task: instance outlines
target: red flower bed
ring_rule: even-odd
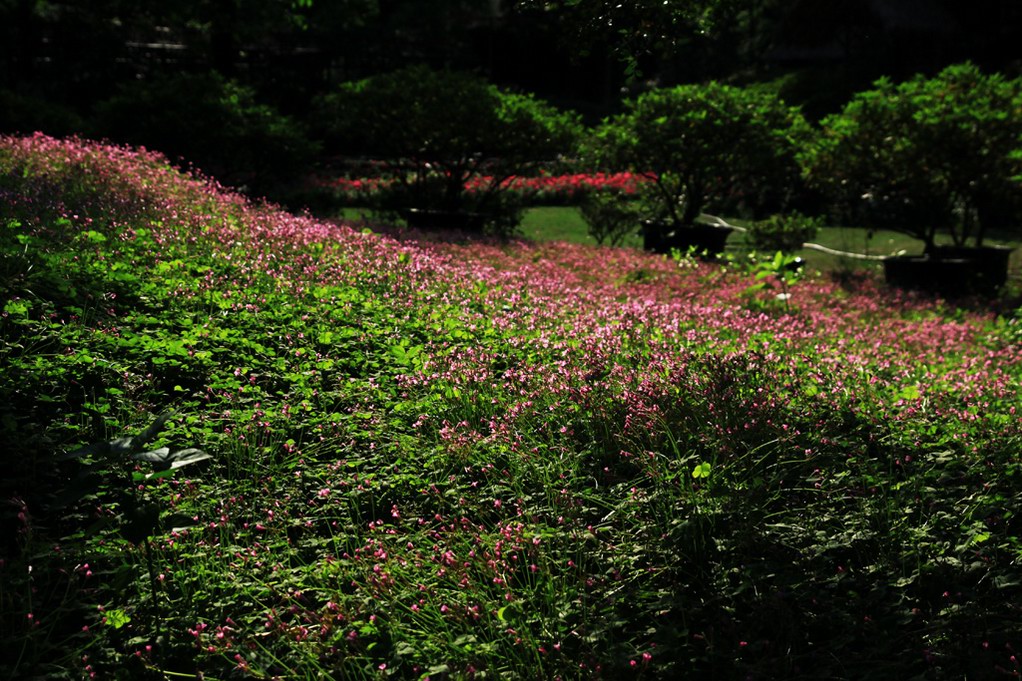
[[[513,176],[500,182],[499,187],[524,195],[528,203],[546,205],[564,205],[576,203],[585,195],[594,191],[613,191],[629,194],[635,193],[641,185],[648,181],[644,176],[628,172],[615,173],[583,173],[556,175],[544,174],[533,177]],[[330,178],[316,178],[313,182],[313,187],[330,192],[336,200],[345,205],[371,205],[376,194],[395,180],[384,177],[368,177],[360,178],[334,177]],[[465,185],[468,191],[485,191],[491,188],[495,178],[489,176],[476,176]]]

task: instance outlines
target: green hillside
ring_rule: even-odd
[[[986,678],[1015,673],[1020,620],[1022,332],[1018,319],[889,290],[869,277],[843,286],[824,276],[793,279],[767,265],[751,270],[580,244],[397,239],[280,212],[172,170],[163,158],[143,151],[40,136],[0,138],[0,286],[0,451],[6,452],[0,575],[0,677],[60,679],[901,678]]]

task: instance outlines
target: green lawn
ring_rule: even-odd
[[[820,228],[814,243],[839,251],[876,256],[894,255],[899,253],[918,254],[922,252],[922,242],[899,232],[888,230],[869,231],[863,228],[835,226]],[[576,207],[533,207],[526,212],[521,229],[527,239],[540,242],[561,241],[593,245],[597,242],[588,234],[587,227]],[[841,257],[810,249],[803,249],[797,253],[815,270],[825,271],[848,270],[881,270],[880,262]],[[735,233],[728,241],[728,251],[736,255],[749,251],[743,233]],[[1022,268],[1022,250],[1013,254],[1012,269],[1016,272]],[[624,246],[639,248],[643,242],[637,234],[625,240]],[[993,239],[991,243],[1016,246],[1022,245],[1017,240]],[[747,222],[737,219],[728,219],[732,224],[743,226]]]
[[[871,231],[855,227],[832,226],[820,228],[814,243],[839,251],[875,256],[883,256],[901,253],[920,254],[923,248],[922,242],[899,232],[888,230]],[[551,242],[560,241],[590,245],[596,244],[577,208],[570,206],[537,206],[526,210],[520,231],[526,239],[537,242]],[[841,257],[811,249],[803,249],[796,254],[805,259],[811,269],[823,272],[844,271],[882,271],[881,261]],[[738,232],[729,239],[728,252],[738,256],[749,252],[744,234]],[[341,211],[341,217],[352,220],[371,219],[368,210],[360,208],[346,208]],[[624,240],[623,247],[642,248],[642,238],[637,233]],[[1012,257],[1012,272],[1017,275],[1022,269],[1022,248]],[[1016,240],[993,238],[990,243],[1019,247],[1022,243]],[[730,218],[732,224],[744,226],[746,221]]]

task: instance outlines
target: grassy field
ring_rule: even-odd
[[[16,679],[978,679],[1018,676],[1022,593],[1022,394],[1022,329],[1017,313],[998,314],[886,289],[871,278],[844,283],[811,275],[793,283],[771,273],[559,241],[454,243],[390,237],[259,206],[174,170],[152,153],[40,136],[0,139],[2,317],[0,321],[0,449],[6,456],[0,508],[0,677]],[[569,235],[564,212],[534,211],[529,219],[550,218],[544,233]]]
[[[872,231],[851,227],[822,227],[813,242],[835,250],[860,254],[885,256],[899,253],[918,254],[922,252],[922,242],[899,232],[884,230]],[[526,212],[521,228],[524,237],[537,242],[556,241],[596,245],[596,241],[588,234],[587,227],[579,212],[574,207],[534,207]],[[842,270],[864,270],[881,275],[882,269],[879,263],[842,257],[809,249],[804,249],[794,254],[803,258],[811,269],[827,272]],[[735,233],[728,241],[728,251],[736,256],[747,253],[749,249],[743,234]],[[1022,251],[1013,254],[1012,269],[1016,272],[1022,271]],[[636,235],[628,238],[622,245],[641,249],[641,238]],[[994,238],[989,242],[1017,247],[1021,245],[1016,241]],[[742,220],[728,219],[733,225],[745,226]]]
[[[869,231],[861,228],[824,226],[820,229],[813,242],[832,249],[852,253],[876,256],[894,255],[899,253],[918,254],[922,252],[922,242],[899,232],[884,230]],[[588,233],[587,226],[576,208],[568,206],[540,206],[527,209],[521,226],[521,234],[526,239],[539,243],[560,241],[595,246],[596,242]],[[802,249],[794,254],[804,259],[811,270],[823,272],[868,272],[876,276],[883,276],[880,262],[847,258],[810,249]],[[750,251],[741,232],[733,234],[728,243],[728,252],[740,258]],[[1019,279],[1022,272],[1022,249],[1013,254],[1011,268],[1014,279]],[[345,218],[355,220],[366,217],[366,212],[360,209],[347,209],[341,212]],[[642,248],[642,239],[637,233],[621,243],[623,247]],[[1022,245],[1010,239],[999,239],[995,236],[988,243],[1016,246]],[[744,226],[743,220],[728,219],[733,225]]]
[[[588,233],[586,224],[574,207],[536,207],[527,211],[521,227],[524,237],[537,241],[564,241],[593,245],[597,244]],[[858,228],[825,227],[820,230],[816,242],[834,249],[874,255],[887,255],[903,250],[910,252],[921,252],[921,242],[899,233],[881,230],[869,235],[868,231]],[[737,233],[728,243],[735,252],[746,248],[743,234]],[[626,246],[641,247],[641,239],[637,236],[626,242]],[[744,226],[745,222],[733,219],[732,224]],[[823,255],[807,251],[799,255]]]

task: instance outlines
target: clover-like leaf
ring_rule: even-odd
[[[122,609],[112,609],[106,611],[104,621],[104,623],[116,629],[119,629],[131,622],[131,616]]]

